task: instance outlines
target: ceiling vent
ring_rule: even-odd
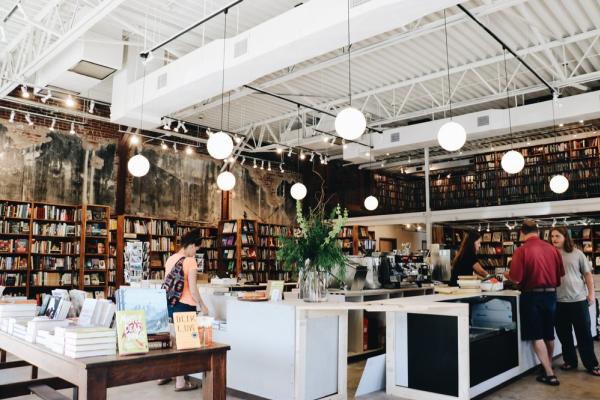
[[[478,127],[487,126],[490,124],[490,119],[489,115],[482,115],[484,116],[479,116],[477,119],[477,125]]]
[[[166,86],[167,84],[167,74],[166,72],[158,76],[157,81],[157,89],[160,89]]]
[[[104,80],[109,76],[116,71],[116,69],[89,61],[85,60],[80,60],[77,64],[68,70],[69,71],[88,77],[100,80]]]
[[[393,132],[391,135],[390,139],[392,143],[399,142],[400,140],[400,133],[398,132]]]
[[[234,58],[240,57],[241,56],[247,53],[247,48],[248,40],[249,39],[245,38],[235,43],[234,48]]]

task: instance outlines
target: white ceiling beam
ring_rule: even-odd
[[[374,94],[383,93],[397,89],[444,77],[448,72],[444,69],[431,73],[429,73],[406,80],[386,85],[359,93],[353,94],[353,100],[367,97]],[[528,55],[542,51],[547,48],[553,48],[594,38],[600,35],[600,29],[593,29],[593,30],[557,40],[540,45],[535,45],[524,49],[516,50],[517,54],[522,58]],[[450,75],[462,72],[465,70],[483,67],[503,62],[504,58],[503,53],[496,56],[457,66],[450,69]],[[251,123],[257,125],[274,123],[282,119],[286,119],[290,117],[291,113],[287,113],[258,121],[254,121]],[[343,98],[330,102],[331,106],[335,106],[347,102],[347,98]],[[512,55],[507,55],[507,59],[513,58]],[[240,130],[247,129],[244,125]],[[568,78],[565,82],[572,82]]]
[[[396,34],[385,40],[357,49],[352,52],[352,58],[356,59],[401,43],[414,40],[422,36],[439,31],[444,29],[444,20],[440,19],[419,27],[417,26],[410,31],[406,31]],[[331,59],[311,65],[301,69],[296,69],[292,72],[258,85],[262,89],[267,89],[317,72],[347,62],[347,53],[341,53]],[[521,4],[527,0],[501,0],[482,6],[470,10],[473,14],[480,17],[492,14],[497,12]],[[219,105],[218,100],[214,100],[196,108],[192,107],[181,111],[177,114],[178,117],[183,118],[209,110]],[[469,23],[470,19],[462,13],[458,13],[447,18],[447,24],[449,28],[458,24]],[[234,101],[244,97],[254,92],[246,88],[242,88],[231,96],[231,100]]]

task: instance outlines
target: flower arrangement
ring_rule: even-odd
[[[296,219],[299,228],[294,231],[293,237],[280,237],[281,246],[277,253],[277,260],[282,262],[285,269],[300,272],[310,270],[317,272],[323,272],[333,275],[337,272],[336,278],[344,280],[345,272],[345,258],[341,248],[336,239],[349,218],[347,209],[342,210],[339,203],[331,212],[326,219],[324,203],[320,202],[315,208],[309,210],[308,216],[304,216],[301,201],[296,201]]]

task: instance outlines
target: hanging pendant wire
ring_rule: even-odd
[[[506,92],[507,108],[508,112],[509,122],[509,134],[511,142],[511,151],[513,148],[514,141],[512,128],[511,113],[510,101],[509,90],[509,84],[508,79],[507,66],[506,49],[504,48],[503,47],[504,65],[505,74]]]
[[[448,91],[448,95],[449,109],[450,119],[452,120],[453,116],[452,109],[452,99],[450,79],[450,71],[449,56],[448,39],[447,24],[446,11],[445,8],[443,12],[444,18],[444,22],[445,44],[446,55],[447,71]]]
[[[224,100],[225,66],[226,48],[227,26],[227,21],[228,9],[224,9],[224,23],[223,46],[222,69],[222,74],[221,97],[221,131],[223,131],[224,119]]]
[[[300,105],[297,105],[297,117],[299,122],[303,127],[302,119],[301,121],[300,114]],[[300,161],[300,153],[298,150],[297,159],[297,169],[298,175],[300,172],[300,167],[299,169]],[[300,128],[298,128],[297,132],[297,141],[298,149],[300,146]]]
[[[348,47],[347,52],[348,50],[348,79],[349,87],[348,85],[349,91],[348,90],[349,99],[349,104],[350,108],[352,105],[352,101],[351,78],[351,58],[350,25],[350,0],[348,0],[347,3],[347,31]]]

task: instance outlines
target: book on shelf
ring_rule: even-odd
[[[23,204],[8,202],[0,202],[0,218],[17,218],[26,219],[30,218],[31,208],[29,204]]]
[[[68,208],[52,205],[37,205],[34,210],[34,217],[37,219],[53,220],[66,221],[74,221],[75,212],[75,208]]]
[[[19,221],[0,221],[0,234],[28,234],[30,230],[29,222]]]
[[[237,233],[237,222],[233,221],[235,222],[224,222],[223,225],[222,229],[222,233]]]
[[[27,270],[28,261],[27,256],[2,256],[0,259],[0,269],[5,270]]]
[[[178,350],[196,348],[200,348],[200,343],[197,319],[197,313],[192,311],[193,312],[177,312],[173,314],[173,319],[176,337],[176,345]]]
[[[119,355],[125,355],[142,353],[146,353],[149,351],[145,314],[143,310],[122,310],[116,312],[116,324],[118,349]]]

